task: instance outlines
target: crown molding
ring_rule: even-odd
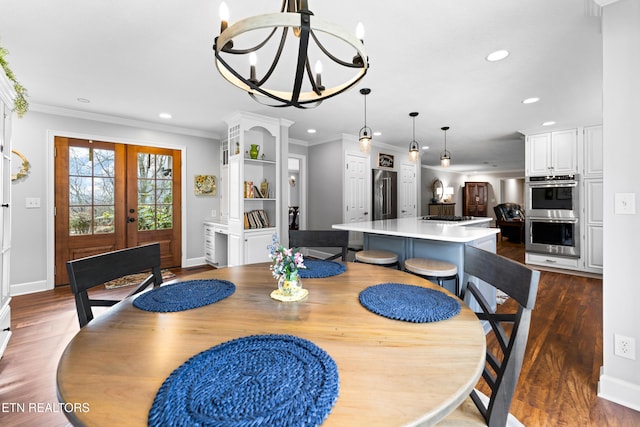
[[[603,7],[614,3],[620,1],[618,0],[590,0],[592,1],[601,7]]]
[[[197,137],[212,139],[220,139],[220,135],[216,133],[161,124],[139,120],[125,118],[89,112],[41,104],[30,104],[30,111],[75,118],[107,123],[140,128]]]

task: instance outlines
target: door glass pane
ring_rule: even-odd
[[[114,213],[113,206],[96,206],[94,210],[95,226],[94,234],[100,234],[113,233],[115,232],[114,221]]]
[[[93,164],[94,176],[104,176],[113,177],[114,175],[115,152],[113,150],[97,149],[93,149]]]
[[[84,176],[91,175],[91,170],[92,168],[90,158],[90,149],[87,147],[69,147],[69,175],[80,176]]]
[[[155,205],[138,205],[138,230],[155,230]]]
[[[92,216],[90,207],[86,207],[70,206],[69,219],[69,231],[70,235],[84,235],[91,234]]]
[[[158,155],[157,157],[156,177],[160,179],[172,179],[172,163],[173,159],[172,156],[162,155]]]
[[[173,156],[143,153],[138,153],[138,230],[148,230],[171,229],[173,225],[173,189],[172,180],[173,176],[172,164]]]
[[[114,171],[114,164],[115,154],[113,150],[99,149],[93,149],[93,147],[83,147],[69,146],[69,235],[81,235],[114,233],[114,215],[115,207],[114,186],[115,182]]]

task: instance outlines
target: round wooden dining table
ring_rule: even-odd
[[[485,337],[481,322],[462,301],[460,313],[446,320],[424,323],[415,323],[382,317],[363,307],[359,300],[360,292],[373,285],[385,283],[400,283],[435,289],[456,298],[445,290],[422,278],[394,269],[356,263],[346,263],[346,271],[336,276],[303,280],[303,287],[310,293],[300,302],[283,302],[272,299],[269,293],[278,286],[266,263],[210,270],[183,279],[222,279],[235,283],[236,289],[232,295],[213,304],[184,311],[164,313],[144,311],[132,306],[133,297],[118,303],[80,330],[68,345],[60,359],[57,372],[57,389],[60,402],[79,409],[66,414],[74,425],[101,426],[146,426],[154,398],[166,378],[189,358],[223,342],[257,334],[287,334],[311,341],[331,356],[337,365],[339,376],[339,396],[322,426],[398,426],[433,425],[450,413],[468,396],[480,377],[485,359]]]

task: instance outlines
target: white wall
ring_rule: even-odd
[[[342,168],[344,161],[342,157],[342,141],[340,137],[330,142],[309,147],[308,152],[309,159],[308,166],[308,206],[307,229],[330,229],[333,224],[343,223],[342,204],[342,181],[343,177]]]
[[[600,396],[640,411],[640,316],[638,305],[640,298],[640,289],[638,269],[640,232],[640,223],[637,213],[632,215],[622,215],[614,213],[614,193],[631,193],[637,196],[640,179],[640,147],[637,127],[640,109],[640,0],[621,0],[603,8],[603,75],[604,215],[603,332],[603,365],[599,385]],[[636,360],[630,360],[614,355],[614,334],[620,334],[636,339]]]
[[[63,116],[34,111],[30,111],[21,119],[15,119],[13,123],[13,148],[24,154],[32,166],[28,178],[12,184],[12,229],[11,282],[12,295],[53,288],[53,162],[52,135],[63,135],[109,141],[117,141],[184,149],[183,165],[183,234],[184,238],[182,260],[183,266],[195,265],[204,263],[202,222],[214,209],[219,210],[217,197],[196,197],[193,192],[193,180],[195,174],[210,174],[219,175],[219,141],[211,138],[188,136],[169,132]],[[25,201],[27,197],[40,198],[41,204],[40,209],[25,209]]]

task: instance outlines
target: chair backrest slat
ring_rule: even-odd
[[[310,248],[339,248],[342,250],[338,254],[331,256],[325,259],[335,259],[339,258],[343,261],[347,261],[347,256],[349,241],[349,232],[346,230],[289,230],[289,246],[297,248],[303,247]]]
[[[489,322],[493,333],[487,336],[495,338],[496,344],[489,345],[489,340],[487,347],[487,361],[482,375],[492,390],[488,405],[484,405],[476,392],[472,392],[471,397],[489,426],[506,426],[511,404],[522,366],[528,337],[532,310],[535,304],[540,273],[512,260],[471,246],[465,246],[465,273],[470,279],[475,277],[501,290],[518,303],[518,307],[515,313],[494,313],[473,282],[468,282],[467,289],[478,302],[483,312],[478,313],[478,317]],[[506,322],[511,323],[512,326],[508,334],[501,325]],[[491,350],[497,343],[500,348],[498,352]]]
[[[150,274],[130,295],[140,292],[150,285],[159,286],[162,282],[160,248],[159,242],[146,245],[124,249],[73,260],[67,262],[67,268],[72,292],[75,298],[80,327],[84,326],[93,319],[92,306],[102,306],[109,305],[109,301],[115,304],[118,300],[96,300],[90,298],[87,291],[92,288],[121,277],[144,272],[150,272]]]

